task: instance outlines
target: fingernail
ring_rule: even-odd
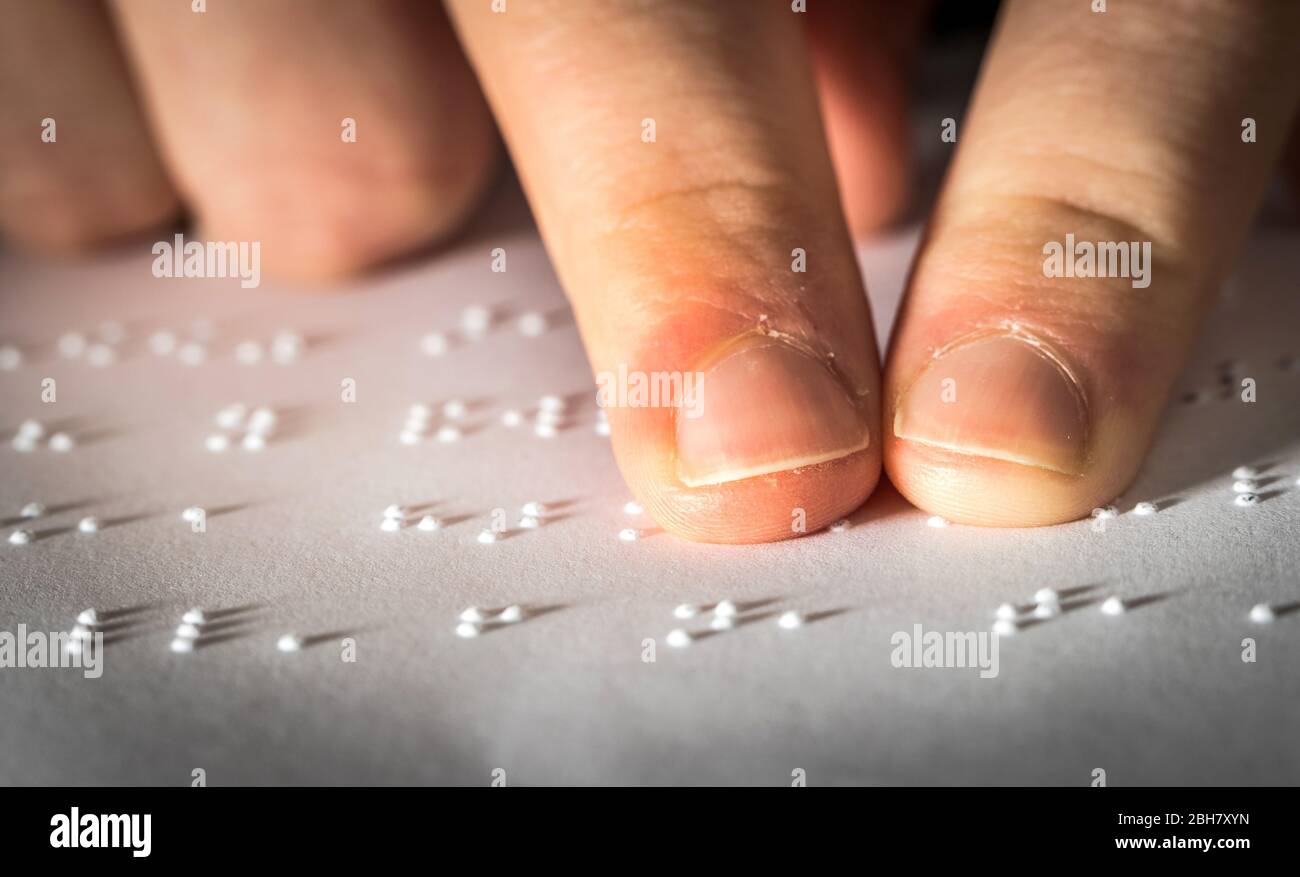
[[[830,461],[867,447],[870,436],[864,414],[828,363],[781,339],[756,334],[744,336],[723,348],[702,367],[702,399],[697,411],[678,410],[676,436],[678,477],[689,487],[714,485]]]
[[[931,363],[904,394],[895,410],[894,433],[896,437],[957,452],[1040,467],[1065,474],[1081,474],[1085,463],[1088,413],[1082,389],[1058,357],[1035,339],[1018,335],[990,335],[954,345]]]

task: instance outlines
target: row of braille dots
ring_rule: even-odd
[[[1119,508],[1113,505],[1095,508],[1091,512],[1091,518],[1098,520],[1110,520],[1116,518],[1121,514]],[[1133,515],[1146,517],[1154,514],[1161,508],[1157,502],[1143,501],[1135,504],[1132,510]]]
[[[492,328],[497,320],[497,316],[491,308],[481,305],[473,305],[462,309],[459,320],[459,331],[464,340],[471,342],[481,340]],[[452,341],[447,334],[432,330],[421,337],[419,343],[420,350],[425,356],[436,357],[445,355],[450,349]],[[536,312],[527,312],[519,317],[516,325],[520,334],[526,337],[539,337],[545,333],[549,327],[546,315]]]
[[[737,623],[743,620],[740,607],[733,600],[725,599],[710,606],[701,606],[693,604],[679,604],[673,611],[674,617],[681,620],[693,619],[706,612],[710,615],[709,628],[710,632],[722,632],[734,629]],[[687,647],[701,635],[682,628],[675,628],[666,635],[665,640],[668,645],[675,648]],[[776,617],[776,626],[784,630],[791,630],[801,627],[804,621],[804,615],[796,610],[789,610]]]
[[[20,527],[12,531],[7,538],[10,545],[27,545],[36,539],[35,534],[30,528]],[[29,502],[20,509],[19,517],[24,520],[35,520],[43,517],[46,513],[46,506],[39,502]],[[77,528],[80,533],[91,534],[98,532],[100,528],[100,520],[94,516],[87,516],[80,519]]]
[[[1232,471],[1233,484],[1232,489],[1236,495],[1234,501],[1238,506],[1249,507],[1257,505],[1264,499],[1259,492],[1263,485],[1260,479],[1265,474],[1260,467],[1248,465],[1242,465]],[[1300,487],[1300,478],[1296,478],[1295,484]]]
[[[416,445],[424,440],[432,428],[433,409],[425,403],[415,403],[408,408],[407,416],[399,435],[399,441],[405,445]],[[440,424],[436,432],[436,439],[443,443],[452,443],[462,439],[462,429],[456,423],[465,419],[468,413],[468,405],[461,399],[450,399],[441,406],[441,415],[444,422]]]
[[[538,401],[534,416],[533,433],[542,438],[553,438],[566,423],[567,415],[567,403],[563,397],[549,394],[541,397]],[[525,413],[512,407],[501,414],[501,423],[509,428],[517,428],[525,422]]]
[[[1235,399],[1241,391],[1241,381],[1246,375],[1242,371],[1242,363],[1236,360],[1228,360],[1218,364],[1218,373],[1219,391],[1197,390],[1186,392],[1182,397],[1183,403],[1192,404],[1211,401],[1216,398],[1223,400]],[[1290,354],[1280,357],[1276,362],[1276,368],[1282,371],[1300,371],[1300,358]]]
[[[190,653],[201,644],[205,635],[205,629],[211,620],[203,609],[195,607],[188,610],[183,614],[170,645],[170,651],[178,653]],[[103,621],[98,610],[90,607],[79,613],[67,644],[67,651],[80,653],[86,642],[92,639],[96,633],[102,631]],[[280,652],[292,652],[300,650],[304,643],[303,637],[290,633],[282,636],[277,640],[276,647]]]
[[[234,345],[234,357],[238,363],[250,366],[263,362],[269,356],[270,360],[281,365],[293,365],[300,359],[306,348],[306,339],[296,330],[284,329],[275,333],[267,345],[256,339],[243,339]],[[196,366],[203,364],[208,358],[208,346],[213,334],[211,323],[200,320],[192,329],[193,339],[184,341],[172,329],[160,329],[149,335],[148,344],[152,353],[160,357],[175,355],[183,365]]]
[[[993,632],[1000,636],[1012,636],[1028,621],[1041,621],[1057,617],[1062,614],[1061,596],[1054,588],[1046,587],[1036,591],[1033,597],[1033,607],[1024,615],[1017,606],[1010,603],[1003,603],[996,609]],[[1109,616],[1121,614],[1127,609],[1120,598],[1113,596],[1106,599],[1101,605],[1101,611]]]
[[[56,349],[59,355],[66,359],[83,361],[95,368],[108,367],[115,363],[118,357],[118,348],[126,337],[126,329],[119,321],[106,321],[100,325],[94,333],[88,335],[78,330],[65,331],[56,341]]]
[[[188,653],[201,646],[212,619],[202,608],[195,607],[186,611],[181,617],[180,623],[176,629],[170,647],[171,652]],[[287,653],[301,650],[305,641],[301,636],[293,633],[287,633],[278,638],[276,645],[278,651]]]
[[[278,424],[278,417],[273,409],[265,406],[258,406],[250,411],[244,403],[236,402],[225,406],[217,412],[214,419],[216,424],[223,432],[209,434],[204,441],[204,446],[212,453],[222,453],[229,449],[233,438],[238,438],[240,446],[246,451],[258,452],[264,449],[268,439],[272,437]]]
[[[65,359],[81,361],[98,368],[110,367],[117,361],[120,346],[127,336],[125,327],[118,321],[106,321],[95,332],[88,334],[79,330],[70,330],[60,335],[55,344],[56,352]],[[193,322],[187,335],[165,327],[154,331],[147,339],[148,348],[155,355],[161,357],[175,356],[182,365],[199,366],[208,359],[208,346],[215,332],[211,320],[201,319]],[[268,357],[281,365],[293,364],[300,358],[306,346],[305,338],[296,331],[285,329],[275,333],[266,345],[255,339],[246,339],[237,343],[234,349],[236,361],[246,365],[256,365]],[[13,371],[22,366],[24,358],[21,349],[11,344],[0,346],[0,370]]]
[[[937,515],[932,515],[927,518],[926,522],[928,527],[935,528],[944,528],[948,526],[950,522],[944,517]],[[842,533],[851,528],[851,523],[846,519],[840,519],[829,525],[827,529],[831,532],[836,533]]]
[[[1003,603],[995,610],[994,633],[1001,636],[1015,635],[1026,622],[1052,619],[1062,614],[1061,596],[1054,588],[1044,587],[1035,592],[1033,599],[1034,606],[1024,615],[1018,607],[1010,603]],[[1124,615],[1128,610],[1129,604],[1119,596],[1112,595],[1103,600],[1100,606],[1101,613],[1110,616]],[[1267,604],[1256,604],[1249,612],[1248,618],[1255,623],[1267,623],[1272,621],[1277,613]]]
[[[44,425],[36,420],[29,419],[22,422],[12,439],[12,445],[15,450],[25,453],[29,453],[36,450],[40,442],[46,438],[46,429]],[[57,453],[65,453],[71,451],[75,446],[75,439],[65,431],[58,431],[48,436],[48,449]]]

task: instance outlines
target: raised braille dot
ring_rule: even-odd
[[[551,423],[539,423],[535,423],[534,430],[535,435],[542,438],[552,438],[557,435],[558,431],[556,426]]]
[[[523,414],[519,411],[515,409],[508,409],[502,413],[501,418],[502,424],[510,428],[515,428],[522,424],[524,419]]]
[[[499,540],[499,536],[498,532],[492,529],[482,529],[478,535],[477,541],[482,544],[491,544],[496,542]]]
[[[1092,510],[1091,515],[1094,519],[1108,519],[1115,518],[1118,514],[1118,509],[1114,506],[1097,507]]]
[[[17,369],[21,366],[23,357],[21,352],[18,348],[11,345],[0,346],[0,370],[8,371],[12,371]]]
[[[220,433],[207,436],[204,441],[204,446],[209,452],[216,453],[221,453],[228,450],[230,443],[229,437]]]
[[[639,532],[633,528],[627,528],[620,530],[618,537],[621,541],[628,542],[632,542],[637,541],[640,537]]]
[[[1050,603],[1059,602],[1059,593],[1054,589],[1047,586],[1036,591],[1033,598],[1035,603]]]
[[[1264,624],[1269,623],[1275,620],[1276,612],[1267,604],[1261,603],[1252,607],[1249,614],[1249,618],[1253,623],[1260,624]]]
[[[449,343],[447,337],[443,334],[439,332],[430,332],[421,337],[419,346],[421,351],[425,356],[434,357],[438,357],[446,354],[449,348]]]
[[[942,528],[947,527],[949,523],[947,519],[941,516],[933,515],[927,519],[927,526],[934,528]]]
[[[28,436],[16,433],[11,442],[14,449],[21,453],[30,453],[36,449],[36,440]]]
[[[241,447],[248,452],[259,452],[265,449],[266,445],[266,439],[263,434],[250,432],[242,437],[241,442]]]
[[[201,519],[204,515],[204,510],[200,507],[187,507],[181,514],[181,519],[187,522],[193,523]]]
[[[673,613],[674,617],[685,620],[696,617],[699,612],[699,608],[695,605],[683,603],[674,608]]]
[[[115,363],[117,355],[114,349],[106,344],[98,343],[89,346],[86,350],[86,360],[92,367],[101,368],[105,368]]]
[[[778,627],[789,630],[800,627],[803,623],[804,619],[801,613],[795,610],[791,610],[783,613],[778,617],[777,622]]]
[[[193,651],[195,642],[194,640],[182,637],[176,637],[171,641],[170,650],[177,653],[188,653]]]
[[[74,359],[82,356],[86,349],[87,343],[85,336],[78,332],[67,332],[60,336],[56,344],[57,349],[60,355],[66,358]]]
[[[1034,608],[1033,613],[1034,617],[1041,619],[1045,619],[1055,617],[1061,614],[1061,608],[1059,603],[1052,601],[1045,601],[1037,604]]]
[[[38,421],[29,419],[22,422],[17,431],[17,435],[34,440],[39,440],[45,436],[45,427]]]
[[[265,356],[262,344],[250,339],[239,342],[234,349],[235,360],[242,365],[251,366],[259,364]]]
[[[522,315],[519,319],[517,325],[519,333],[526,337],[538,337],[545,333],[547,328],[547,322],[546,318],[543,314],[535,312],[529,312]]]
[[[1133,509],[1133,514],[1140,516],[1147,516],[1155,514],[1158,510],[1157,504],[1144,501],[1136,504]]]
[[[522,620],[524,616],[524,611],[521,605],[514,604],[506,607],[497,615],[497,620],[506,623],[516,623]]]
[[[436,517],[432,515],[423,515],[417,525],[417,529],[427,532],[438,530],[442,528],[442,522]]]
[[[541,521],[538,517],[525,515],[520,518],[518,526],[524,529],[538,529],[541,525]]]
[[[995,611],[995,618],[1001,620],[1014,620],[1018,614],[1018,610],[1013,604],[1007,603],[1002,603]]]
[[[728,616],[714,616],[710,621],[710,628],[716,631],[731,630],[735,625],[735,618]]]
[[[605,436],[609,436],[611,432],[610,426],[607,421],[598,421],[594,426],[594,430],[598,435]]]
[[[22,507],[20,511],[20,516],[25,519],[33,519],[38,518],[44,515],[46,511],[46,507],[41,502],[29,502]]]
[[[1019,628],[1015,621],[1008,619],[998,619],[994,622],[992,630],[994,634],[1000,637],[1005,637],[1014,635],[1018,632]]]
[[[169,356],[175,351],[177,342],[176,335],[170,330],[162,329],[154,332],[150,335],[147,343],[150,350],[155,356]]]
[[[1243,507],[1249,507],[1258,505],[1261,500],[1257,494],[1253,493],[1240,493],[1235,498],[1235,505]]]
[[[1258,467],[1251,465],[1242,465],[1235,468],[1231,473],[1233,478],[1240,480],[1258,478],[1261,473]]]
[[[680,628],[669,631],[665,638],[667,645],[674,648],[682,648],[690,645],[693,639],[689,632]]]
[[[381,530],[388,532],[398,532],[402,527],[402,522],[400,519],[390,518],[384,518],[380,525]]]
[[[455,631],[457,635],[462,638],[473,638],[480,635],[481,629],[478,624],[467,622],[462,622],[456,626]]]
[[[76,618],[78,624],[93,626],[97,625],[99,621],[99,616],[97,612],[94,608],[87,608],[79,613]]]
[[[1257,491],[1259,485],[1255,479],[1239,479],[1234,482],[1232,490],[1236,493],[1253,493]]]
[[[280,330],[273,338],[271,344],[271,357],[277,363],[283,365],[291,364],[297,361],[301,355],[306,345],[306,341],[299,333],[289,330]]]
[[[449,419],[458,420],[465,418],[468,412],[468,406],[462,399],[450,399],[445,402],[442,407],[443,416]]]
[[[304,646],[304,640],[299,635],[288,633],[283,635],[277,640],[276,645],[277,650],[284,653],[297,652]]]
[[[250,433],[267,436],[274,432],[279,418],[272,409],[264,406],[259,406],[252,411],[248,418],[247,429]]]
[[[69,453],[75,446],[75,440],[68,433],[62,432],[57,432],[52,435],[49,440],[49,447],[52,452],[59,453]]]
[[[411,446],[419,444],[423,440],[423,435],[418,431],[410,429],[403,429],[399,434],[399,442],[404,445]]]
[[[460,612],[459,619],[462,621],[474,623],[479,623],[485,620],[485,616],[482,610],[476,606],[471,606]]]
[[[391,504],[383,510],[382,516],[387,519],[401,519],[405,517],[407,513],[406,508],[400,505],[395,504]]]
[[[840,519],[831,524],[828,529],[832,532],[837,533],[845,532],[849,527],[849,522],[845,519]]]
[[[625,514],[632,515],[641,515],[644,511],[643,507],[635,501],[627,501],[623,508]]]
[[[236,402],[227,405],[220,409],[215,416],[214,421],[221,429],[234,430],[241,428],[247,416],[247,406],[242,403]]]
[[[468,335],[475,337],[483,335],[491,326],[493,314],[489,307],[478,305],[463,308],[460,317],[460,325],[463,332]]]
[[[183,364],[187,366],[194,367],[201,365],[206,361],[207,355],[206,349],[202,344],[195,342],[187,342],[179,347],[177,354],[178,360]]]
[[[31,543],[35,538],[32,530],[21,528],[15,530],[9,534],[8,542],[13,545],[25,545]]]
[[[198,607],[193,607],[185,612],[180,619],[183,623],[195,625],[201,625],[207,622],[207,616],[204,610]]]
[[[738,608],[734,602],[730,600],[721,600],[713,607],[713,615],[716,617],[725,617],[729,618],[734,617],[738,614]]]
[[[94,516],[87,516],[80,519],[78,523],[78,528],[79,532],[89,534],[97,533],[100,529],[100,522],[98,518]]]
[[[562,396],[552,394],[548,394],[541,397],[538,402],[539,412],[558,413],[563,413],[568,405]]]
[[[523,504],[520,511],[523,515],[535,517],[544,517],[550,512],[550,508],[544,503],[539,501],[533,500]]]
[[[1100,611],[1104,614],[1114,616],[1122,614],[1126,611],[1126,607],[1122,599],[1116,596],[1110,596],[1101,604]]]
[[[436,436],[439,442],[447,444],[458,442],[462,437],[462,431],[457,427],[449,425],[444,425],[438,429]]]
[[[201,634],[200,628],[197,625],[189,623],[182,623],[177,628],[174,635],[179,638],[190,639],[198,639]]]

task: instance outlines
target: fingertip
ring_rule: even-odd
[[[884,466],[889,478],[902,495],[919,508],[957,523],[993,527],[1036,527],[1065,523],[1086,517],[1093,508],[1109,504],[1133,476],[1136,467],[1126,469],[1095,467],[1078,476],[1010,461],[964,454],[888,435],[884,442]]]
[[[748,333],[720,345],[699,359],[685,393],[686,404],[669,407],[614,407],[608,409],[616,460],[635,496],[665,530],[694,541],[741,543],[774,541],[812,533],[847,515],[864,502],[878,482],[881,464],[873,393],[852,394],[843,376],[804,346],[759,334]],[[601,376],[602,404],[619,400]],[[630,373],[653,376],[672,372]]]

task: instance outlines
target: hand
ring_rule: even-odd
[[[745,542],[775,539],[822,527],[856,508],[877,485],[882,460],[898,490],[923,509],[969,524],[1040,525],[1075,519],[1118,494],[1135,475],[1206,307],[1229,268],[1285,142],[1300,91],[1300,5],[1289,0],[1115,3],[1096,13],[1085,0],[1007,0],[909,285],[882,378],[849,230],[868,232],[898,215],[908,191],[906,71],[920,30],[918,8],[895,2],[809,0],[806,15],[786,0],[666,0],[659,2],[560,0],[450,0],[451,25],[436,5],[416,0],[213,0],[202,15],[174,0],[122,0],[110,5],[126,45],[119,53],[110,21],[94,3],[0,0],[6,27],[0,34],[0,229],[40,249],[70,249],[165,222],[184,200],[214,239],[262,241],[267,270],[301,278],[336,278],[451,232],[477,202],[498,161],[492,115],[502,130],[575,313],[595,373],[704,374],[698,418],[668,407],[612,408],[613,447],[630,489],[663,526],[690,539]],[[1073,266],[1067,241],[1124,245],[1125,277],[1049,276],[1054,242]],[[76,130],[51,153],[31,133],[42,115]],[[339,148],[341,118],[358,119],[358,148]]]

